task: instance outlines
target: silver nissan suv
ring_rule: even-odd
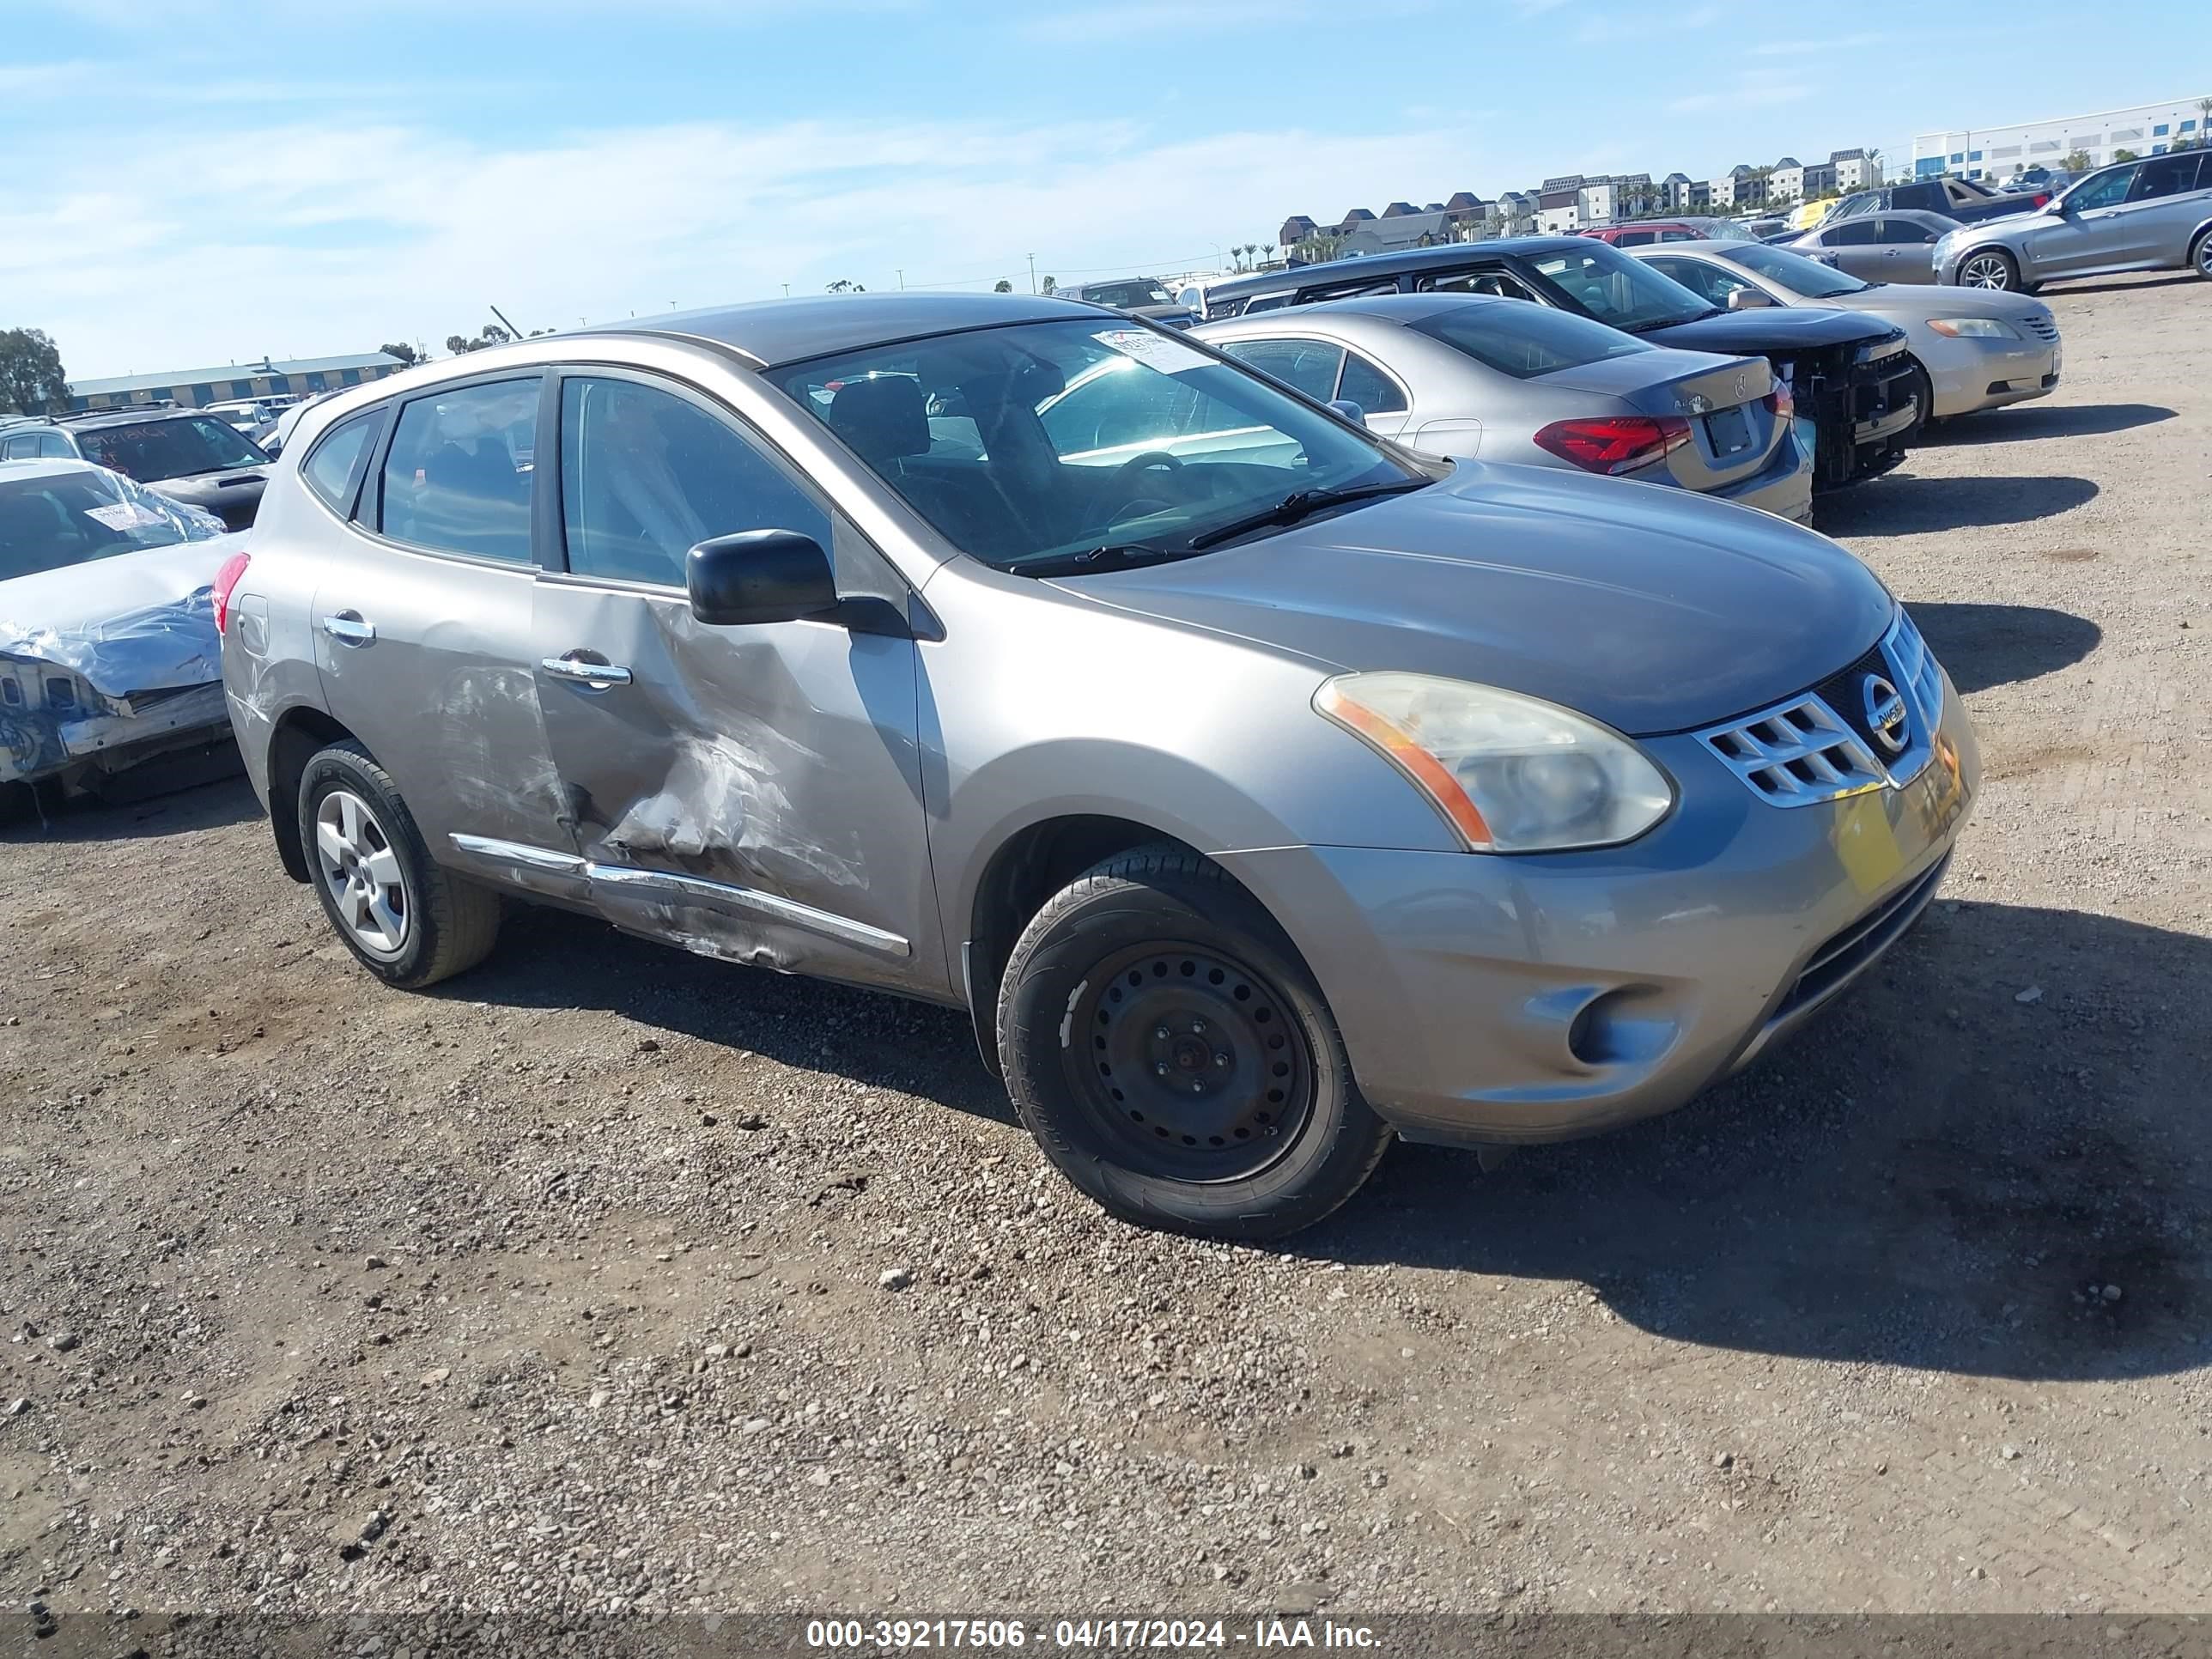
[[[1904,609],[1848,551],[1769,514],[1613,477],[1420,458],[1183,335],[1114,312],[1024,297],[890,295],[775,301],[495,348],[338,395],[307,415],[277,465],[249,550],[217,592],[228,708],[282,858],[363,968],[396,987],[428,986],[483,958],[511,901],[543,900],[719,960],[842,981],[959,1007],[1049,1158],[1109,1211],[1150,1225],[1258,1237],[1315,1222],[1359,1188],[1391,1139],[1490,1146],[1572,1137],[1676,1107],[1812,1017],[1908,929],[1935,893],[1979,779],[1976,744],[1958,696]]]

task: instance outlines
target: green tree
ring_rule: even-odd
[[[2114,150],[2112,160],[2116,163],[2133,162],[2140,159],[2138,153],[2124,148]]]
[[[384,343],[377,349],[382,353],[398,359],[404,365],[412,366],[423,360],[412,345],[403,342]]]
[[[848,279],[839,279],[826,285],[826,292],[833,294],[862,293],[866,291],[864,285]]]
[[[0,409],[10,409],[28,414],[44,413],[67,406],[69,394],[65,373],[57,346],[43,331],[33,329],[0,330]]]
[[[1056,278],[1048,274],[1042,281],[1040,290],[1042,294],[1049,295],[1055,293],[1057,289]]]
[[[2068,155],[2061,164],[2065,171],[2076,173],[2084,173],[2092,170],[2094,165],[2087,152],[2077,149]]]
[[[1010,294],[1013,291],[1012,281],[1006,278],[1000,278],[994,283],[993,292],[1000,294]]]
[[[1290,252],[1297,257],[1297,262],[1307,264],[1325,263],[1336,258],[1346,239],[1334,232],[1317,230],[1299,241]]]
[[[448,337],[445,343],[450,353],[458,356],[493,346],[509,343],[514,337],[503,327],[496,324],[485,324],[478,336],[472,337],[457,335]]]

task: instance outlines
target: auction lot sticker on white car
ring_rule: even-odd
[[[167,522],[160,514],[138,503],[126,501],[83,509],[85,515],[117,532],[127,532],[134,529],[161,526]]]
[[[1146,329],[1119,329],[1098,331],[1092,337],[1103,345],[1167,374],[1212,366],[1213,360],[1183,343]]]

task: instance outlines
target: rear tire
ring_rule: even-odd
[[[1065,1176],[1114,1215],[1141,1225],[1221,1238],[1275,1238],[1321,1221],[1363,1186],[1387,1148],[1391,1131],[1359,1096],[1338,1028],[1313,977],[1273,919],[1214,864],[1182,848],[1155,847],[1120,855],[1090,869],[1048,902],[1020,934],[1000,985],[996,1039],[1010,1094],[1024,1124]]]
[[[2212,282],[2212,228],[2199,234],[2191,251],[2191,264],[2197,276]]]
[[[1990,247],[1976,250],[1961,260],[1959,268],[1959,285],[1993,291],[2027,292],[2017,260],[2003,248]]]
[[[301,776],[297,806],[300,833],[312,884],[334,930],[362,964],[389,985],[419,989],[462,972],[483,960],[495,943],[503,908],[499,895],[451,874],[436,863],[392,778],[361,744],[349,740],[327,746],[311,757]]]

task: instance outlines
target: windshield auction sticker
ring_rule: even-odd
[[[166,522],[157,512],[136,503],[122,502],[83,509],[86,516],[114,531],[125,532],[134,529],[162,526]]]
[[[1147,329],[1116,329],[1099,331],[1092,337],[1102,344],[1165,374],[1176,374],[1210,366],[1213,361],[1185,343]]]

